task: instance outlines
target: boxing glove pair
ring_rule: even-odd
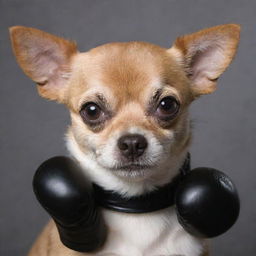
[[[100,212],[98,208],[100,206],[104,207],[104,202],[96,200],[99,192],[98,185],[94,189],[93,185],[88,182],[84,174],[77,164],[72,159],[65,157],[54,157],[44,162],[38,169],[35,174],[33,181],[33,185],[34,191],[38,200],[43,207],[51,216],[56,224],[62,243],[69,248],[81,252],[90,252],[99,249],[105,242],[107,235],[107,230]],[[164,202],[163,207],[169,206],[174,204],[179,222],[187,232],[197,237],[209,238],[217,236],[225,232],[234,224],[238,217],[240,205],[238,194],[234,185],[227,175],[217,170],[210,168],[197,168],[179,176],[176,182],[167,186],[168,192],[162,189],[161,194],[161,198],[165,198],[170,202]],[[114,206],[111,209],[122,211],[122,209]],[[146,199],[150,206],[150,193]],[[170,193],[171,190],[171,197],[165,197],[165,193]],[[158,209],[150,207],[148,211]],[[117,201],[122,201],[121,194]],[[99,189],[104,192],[103,188]],[[137,206],[139,202],[136,201]]]

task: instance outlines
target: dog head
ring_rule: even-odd
[[[107,189],[113,189],[128,195],[138,194],[169,182],[172,177],[176,175],[186,156],[191,138],[190,122],[188,116],[188,108],[191,102],[201,95],[213,92],[216,88],[216,82],[219,77],[229,65],[236,51],[239,38],[239,25],[229,24],[211,28],[177,38],[172,47],[167,49],[146,42],[112,43],[101,46],[84,53],[78,52],[75,43],[63,39],[35,29],[17,26],[10,29],[13,48],[18,62],[23,70],[37,85],[38,91],[41,96],[67,105],[71,115],[71,123],[67,136],[69,148],[73,154],[85,168],[90,178]]]

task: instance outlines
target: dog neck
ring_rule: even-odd
[[[182,166],[179,171],[179,174],[167,184],[161,187],[156,188],[154,191],[138,196],[134,196],[129,198],[125,198],[121,195],[115,191],[106,190],[98,185],[93,183],[95,198],[98,205],[105,208],[116,211],[120,212],[131,213],[146,213],[163,209],[174,205],[175,201],[175,194],[177,186],[181,181],[186,174],[190,172],[190,154],[188,154]]]
[[[75,140],[71,131],[69,130],[66,139],[67,147],[72,156],[77,160],[84,172],[88,179],[93,183],[97,184],[105,190],[115,191],[121,195],[125,198],[129,198],[135,196],[139,196],[153,191],[160,187],[162,187],[169,183],[171,180],[179,174],[179,171],[183,164],[187,156],[188,152],[187,148],[182,152],[177,155],[173,155],[169,157],[167,161],[159,167],[154,176],[152,176],[139,182],[123,179],[99,165],[92,154],[86,154],[81,150],[79,146]]]

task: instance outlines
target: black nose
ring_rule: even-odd
[[[138,157],[142,155],[147,147],[148,144],[146,139],[144,136],[137,134],[127,134],[129,135],[125,135],[119,138],[118,143],[118,148],[124,157],[133,159]]]

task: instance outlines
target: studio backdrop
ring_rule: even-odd
[[[256,2],[248,0],[214,0],[108,0],[104,1],[98,0],[91,1],[87,0],[62,1],[54,0],[0,0],[0,75],[1,79],[0,92],[0,214],[0,256],[20,256],[26,254],[49,217],[37,202],[32,190],[32,179],[35,171],[42,161],[56,155],[68,155],[64,141],[64,135],[69,124],[69,113],[64,107],[53,102],[48,102],[38,96],[36,86],[22,72],[18,66],[12,52],[8,32],[8,26],[20,25],[37,28],[65,38],[75,40],[81,52],[105,43],[117,41],[145,41],[169,48],[177,36],[220,24],[235,23],[240,24],[242,28],[240,45],[235,59],[218,83],[218,90],[211,95],[203,97],[192,104],[191,113],[193,125],[193,140],[191,148],[192,167],[209,166],[225,171],[236,184],[241,197],[241,213],[238,221],[231,230],[211,242],[212,255],[252,256],[256,254],[256,174],[255,170],[256,120],[255,112],[256,108]]]

